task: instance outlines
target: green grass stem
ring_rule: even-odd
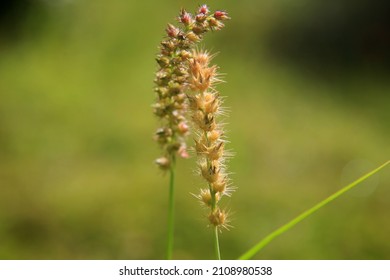
[[[174,191],[175,169],[175,163],[173,158],[172,163],[170,169],[169,193],[169,197],[168,216],[168,228],[167,247],[166,258],[171,261],[173,253],[174,235]]]
[[[214,226],[214,243],[216,258],[217,260],[221,260],[220,249],[219,243],[218,228],[217,226]]]
[[[272,232],[251,248],[241,256],[238,258],[241,260],[246,260],[250,259],[257,253],[267,245],[276,237],[287,231],[297,224],[329,203],[354,187],[376,173],[382,169],[390,163],[388,160],[387,162],[356,180],[338,191],[309,209],[298,216],[289,222]]]

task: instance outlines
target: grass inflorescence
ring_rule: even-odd
[[[217,208],[217,202],[222,195],[227,193],[228,180],[223,171],[224,143],[221,139],[222,133],[221,127],[216,125],[215,116],[219,111],[220,100],[217,93],[210,88],[217,80],[216,72],[217,66],[208,67],[209,56],[207,52],[196,52],[197,46],[207,32],[219,30],[224,27],[223,21],[230,19],[225,11],[216,11],[212,14],[207,5],[201,5],[193,16],[182,8],[178,17],[179,27],[168,23],[166,30],[167,37],[161,42],[156,60],[159,67],[156,72],[155,83],[156,101],[153,107],[154,113],[160,121],[160,126],[157,130],[154,138],[161,148],[163,154],[154,161],[162,170],[170,172],[169,208],[168,219],[168,239],[167,258],[171,259],[173,250],[174,218],[174,181],[176,157],[188,158],[186,137],[189,133],[189,127],[187,117],[188,111],[193,109],[193,100],[199,97],[199,93],[207,98],[213,96],[213,100],[205,100],[210,111],[202,111],[205,107],[197,113],[202,120],[197,124],[203,123],[203,128],[207,126],[206,122],[210,122],[210,126],[206,129],[203,137],[207,138],[206,142],[200,138],[197,146],[202,145],[209,150],[205,159],[200,160],[201,173],[209,179],[209,188],[200,193],[209,192],[211,199],[211,212],[208,219],[215,227],[226,226],[226,212]],[[219,259],[219,247],[217,238],[218,252],[217,256]],[[196,120],[195,115],[191,119]],[[201,62],[201,58],[206,60]],[[202,112],[206,114],[202,117]]]

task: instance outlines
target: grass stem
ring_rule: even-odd
[[[220,249],[219,245],[218,228],[217,226],[214,226],[214,240],[215,252],[217,260],[221,260]]]
[[[169,195],[168,218],[168,230],[167,247],[166,258],[169,260],[173,259],[172,258],[173,251],[174,237],[174,191],[175,169],[175,162],[173,158],[172,163],[170,169]]]

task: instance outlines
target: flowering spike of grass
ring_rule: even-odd
[[[241,260],[247,260],[251,258],[268,244],[276,237],[282,234],[290,229],[294,226],[332,201],[356,186],[376,173],[388,165],[390,161],[388,161],[383,164],[377,168],[366,174],[361,177],[338,191],[322,201],[311,208],[304,212],[300,215],[286,224],[277,229],[268,235],[259,242],[245,253],[238,258]]]
[[[204,34],[210,31],[221,30],[224,26],[223,21],[229,19],[226,12],[222,11],[217,11],[211,14],[207,5],[201,5],[196,13],[193,15],[182,9],[177,19],[182,27],[177,27],[171,24],[167,24],[166,31],[167,37],[162,41],[159,48],[160,52],[156,58],[158,66],[154,81],[155,85],[156,101],[153,107],[154,113],[158,118],[160,122],[160,127],[156,130],[154,138],[162,150],[162,155],[154,161],[164,172],[170,171],[168,222],[168,233],[167,258],[171,260],[173,249],[174,217],[173,213],[174,209],[174,186],[175,162],[177,156],[184,158],[188,157],[186,145],[186,137],[189,133],[189,128],[187,124],[186,114],[188,109],[188,96],[184,93],[189,90],[190,78],[189,69],[190,61],[193,61],[193,54],[197,44],[203,39]],[[220,146],[217,150],[211,151],[216,157],[224,148]],[[216,200],[215,193],[211,195],[214,205]],[[224,212],[217,212],[220,214],[217,218],[221,219]],[[197,83],[206,85],[203,80]],[[210,84],[211,82],[211,75],[215,73],[210,73]],[[212,72],[216,70],[216,68],[212,68]],[[214,74],[213,81],[216,81]]]
[[[210,65],[211,57],[207,51],[194,50],[192,54],[192,58],[189,63],[189,86],[192,91],[188,96],[192,119],[197,136],[195,140],[195,149],[198,159],[199,173],[205,181],[207,188],[201,189],[199,199],[209,210],[208,219],[214,231],[214,239],[216,258],[221,259],[219,246],[218,231],[222,228],[228,228],[228,218],[227,211],[220,208],[219,202],[222,197],[231,193],[230,181],[226,169],[226,160],[228,155],[225,150],[225,140],[221,137],[224,135],[223,130],[223,126],[218,120],[218,116],[222,114],[222,101],[219,94],[214,87],[215,83],[219,82],[216,65]]]
[[[188,70],[190,61],[197,43],[201,41],[207,32],[215,30],[219,30],[224,27],[223,21],[229,19],[226,12],[220,11],[211,14],[206,5],[201,5],[195,15],[190,14],[183,9],[179,12],[178,21],[183,26],[177,27],[169,23],[166,28],[166,33],[167,37],[162,41],[159,47],[160,51],[156,58],[158,66],[155,76],[154,82],[156,86],[154,90],[156,94],[156,101],[153,107],[154,113],[160,121],[160,126],[155,133],[155,140],[162,149],[163,155],[154,162],[163,170],[168,171],[173,160],[176,155],[184,158],[188,157],[185,140],[188,133],[188,128],[186,116],[187,110],[187,100],[185,92],[188,90],[188,81],[189,75]]]

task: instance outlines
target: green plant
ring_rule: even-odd
[[[268,244],[276,237],[286,232],[294,226],[308,217],[348,191],[352,189],[362,182],[381,170],[390,163],[390,161],[388,161],[383,164],[370,172],[369,172],[341,189],[315,205],[284,225],[269,234],[242,255],[241,255],[239,259],[246,260],[251,258]]]
[[[176,157],[188,158],[186,140],[190,129],[188,118],[189,113],[193,124],[194,140],[194,149],[197,155],[199,173],[207,183],[207,188],[202,188],[200,194],[195,196],[209,209],[208,219],[213,228],[216,259],[221,259],[218,233],[220,229],[228,227],[228,216],[226,210],[220,208],[218,203],[223,196],[230,196],[232,189],[226,170],[226,160],[229,154],[225,150],[225,143],[223,127],[219,121],[219,116],[223,114],[221,98],[214,86],[219,82],[217,71],[218,67],[214,65],[210,66],[211,56],[208,51],[200,50],[197,45],[208,31],[219,30],[224,26],[223,21],[229,19],[227,13],[223,11],[218,11],[211,13],[206,5],[201,5],[195,15],[188,14],[185,10],[181,10],[178,20],[182,24],[182,28],[169,24],[166,30],[167,38],[160,44],[160,53],[156,58],[159,68],[156,73],[155,83],[156,101],[154,105],[154,113],[160,120],[161,125],[155,133],[155,139],[159,144],[162,150],[162,156],[156,160],[156,164],[164,171],[169,171],[169,197],[167,259],[171,259],[173,250],[174,220],[174,193]],[[390,161],[387,162],[343,188],[268,235],[243,254],[239,259],[250,259],[276,237],[282,234],[332,201],[356,186],[388,165]]]
[[[174,224],[174,180],[176,159],[177,155],[183,158],[188,157],[185,139],[188,133],[188,123],[186,114],[188,109],[188,100],[190,95],[186,94],[191,90],[201,90],[203,94],[216,80],[216,67],[207,67],[208,57],[207,52],[200,53],[196,52],[196,44],[202,40],[204,34],[210,31],[219,30],[224,27],[223,21],[228,19],[227,13],[222,11],[211,13],[206,5],[201,5],[194,16],[182,9],[179,15],[178,19],[182,26],[181,29],[169,23],[166,32],[168,37],[161,42],[159,54],[156,59],[159,66],[155,79],[157,99],[154,105],[154,113],[160,120],[161,125],[155,133],[155,139],[161,147],[163,155],[156,160],[156,164],[164,171],[170,170],[168,227],[167,258],[172,259]],[[216,207],[216,192],[212,190],[211,185],[209,189],[212,202],[212,212],[210,216],[211,223],[215,226],[216,248],[219,257],[218,233],[216,228],[223,224],[222,220],[225,214]],[[204,133],[215,132],[215,111],[204,115],[194,123],[210,122],[209,129]],[[220,166],[213,165],[211,160],[208,160],[205,166],[208,170],[201,172],[204,174],[210,171],[214,172],[222,170]],[[223,141],[216,139],[215,143],[219,143],[219,155],[223,150]],[[212,106],[218,105],[219,101],[215,97]],[[200,57],[207,60],[200,63]],[[223,177],[217,183],[222,184]],[[208,91],[216,97],[215,92]],[[222,161],[215,160],[220,165]],[[197,109],[201,114],[201,108]],[[196,103],[192,103],[193,108]]]
[[[218,116],[224,113],[220,106],[222,102],[219,94],[212,86],[220,80],[217,77],[217,65],[209,66],[210,60],[210,55],[204,51],[194,51],[189,64],[189,85],[192,93],[188,95],[190,112],[194,125],[194,130],[196,135],[195,144],[195,150],[198,157],[198,161],[199,173],[207,183],[207,188],[201,189],[200,194],[197,196],[200,200],[209,210],[208,219],[214,230],[215,246],[216,258],[221,259],[220,254],[218,236],[218,231],[222,228],[228,228],[228,217],[227,212],[219,207],[219,201],[224,196],[229,196],[232,190],[226,168],[226,164],[227,154],[225,150],[225,143],[223,125],[218,120]]]

